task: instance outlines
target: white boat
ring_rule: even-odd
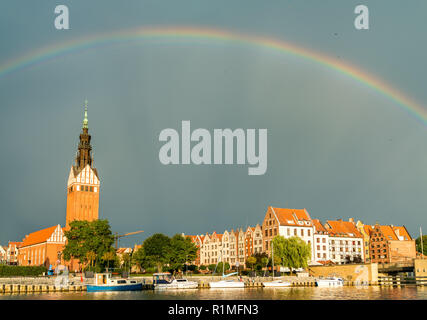
[[[272,280],[274,281],[264,282],[263,281],[263,286],[266,287],[287,287],[291,286],[291,283],[287,281],[281,280]]]
[[[220,281],[215,281],[209,282],[210,289],[211,288],[244,288],[244,282],[240,281],[232,280],[218,280]]]
[[[176,279],[172,277],[170,273],[157,273],[153,274],[153,283],[154,289],[194,289],[198,288],[198,283],[194,281],[190,281],[184,278],[180,279]]]
[[[316,286],[321,287],[338,287],[343,286],[343,282],[344,282],[342,278],[334,277],[327,277],[329,278],[325,278],[317,279],[316,284]]]
[[[226,275],[224,275],[224,262],[223,264],[223,276],[222,274],[223,279],[218,281],[213,281],[209,282],[210,289],[211,288],[244,288],[244,286],[245,286],[243,281],[234,280],[228,279],[224,279],[230,276],[238,274],[238,272],[231,273]]]
[[[267,281],[262,283],[264,287],[287,287],[291,286],[291,283],[283,280],[274,280],[274,257],[273,242],[271,243],[272,253],[272,263],[273,277],[273,281]]]
[[[209,282],[209,287],[212,288],[244,288],[245,286],[243,281],[242,281],[227,279],[226,278],[230,276],[237,275],[238,273],[239,272],[234,272],[226,275],[224,274],[225,268],[225,264],[223,261],[222,263],[223,268],[222,273],[222,278],[224,279],[217,281],[213,281]],[[217,267],[219,262],[218,260]],[[222,257],[222,253],[221,251],[221,255]]]

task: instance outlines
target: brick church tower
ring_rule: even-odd
[[[77,154],[75,160],[75,164],[71,166],[67,186],[66,230],[69,228],[69,222],[76,220],[85,220],[90,221],[97,220],[99,216],[98,212],[99,206],[99,202],[100,182],[97,170],[93,165],[93,161],[91,141],[91,136],[88,132],[87,101],[85,101],[85,110],[82,131],[79,137],[79,142]]]

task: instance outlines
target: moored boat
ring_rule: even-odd
[[[264,287],[287,287],[291,286],[291,283],[287,281],[281,280],[274,280],[272,281],[264,282],[262,283]]]
[[[123,278],[112,278],[112,273],[96,273],[95,276],[95,284],[91,285],[86,285],[88,292],[107,291],[137,291],[142,290],[142,283],[136,280],[127,279]]]
[[[344,282],[342,278],[334,277],[330,277],[326,278],[316,279],[316,286],[321,287],[336,287],[343,286],[343,282]]]
[[[169,273],[157,273],[153,274],[153,283],[154,289],[194,289],[198,288],[198,283],[194,281],[190,281],[184,278],[178,279],[172,278],[171,274]]]
[[[211,288],[244,288],[244,282],[232,280],[221,280],[217,281],[209,282],[210,289]]]
[[[289,282],[278,279],[279,280],[274,280],[274,275],[275,271],[274,266],[274,250],[273,243],[272,241],[271,246],[272,252],[271,250],[272,256],[272,263],[273,277],[273,281],[267,281],[262,283],[264,287],[287,287],[291,286],[291,283]]]
[[[230,279],[224,279],[230,276],[235,275],[238,273],[236,272],[225,275],[223,275],[223,279],[218,281],[213,281],[209,282],[210,289],[211,288],[244,288],[244,286],[245,286],[243,281],[234,280]]]

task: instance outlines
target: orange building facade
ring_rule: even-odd
[[[61,254],[66,242],[66,239],[63,231],[60,225],[57,225],[31,233],[24,238],[19,248],[18,261],[19,265],[26,266],[38,266],[43,265],[47,267],[61,263]]]
[[[394,226],[387,226],[376,224],[370,232],[370,252],[371,262],[376,263],[390,263],[410,261],[416,258],[416,251],[415,240],[413,240],[404,226],[400,227]]]
[[[91,136],[88,132],[87,107],[85,108],[85,116],[79,142],[77,155],[75,160],[75,164],[71,167],[67,184],[67,197],[66,220],[66,229],[68,229],[70,221],[79,220],[84,220],[91,221],[99,219],[99,203],[100,181],[98,175],[97,169],[93,167],[93,157],[91,153],[92,149],[91,142]]]

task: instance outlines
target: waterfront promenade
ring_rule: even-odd
[[[86,291],[86,284],[93,284],[94,278],[84,278],[82,283],[80,276],[70,276],[68,279],[68,285],[56,285],[57,278],[53,276],[51,277],[20,277],[0,278],[0,294],[17,293],[50,292]],[[405,279],[388,277],[386,278],[381,278],[379,282],[368,282],[362,283],[351,281],[344,281],[344,285],[349,287],[354,286],[379,286],[383,287],[404,286],[418,286],[422,287],[427,286],[427,279],[410,279],[415,281],[406,281]],[[284,277],[277,277],[274,279],[281,279],[290,282],[292,287],[315,287],[316,277],[298,277],[286,276]],[[217,281],[221,279],[221,276],[189,276],[188,279],[199,283],[199,289],[209,289],[209,281]],[[263,288],[262,282],[272,280],[272,278],[264,277],[251,278],[247,277],[241,278],[245,284],[245,288]],[[131,279],[140,280],[143,284],[143,290],[153,290],[152,277],[144,276],[136,276]],[[229,278],[237,280],[239,277],[231,277]]]

